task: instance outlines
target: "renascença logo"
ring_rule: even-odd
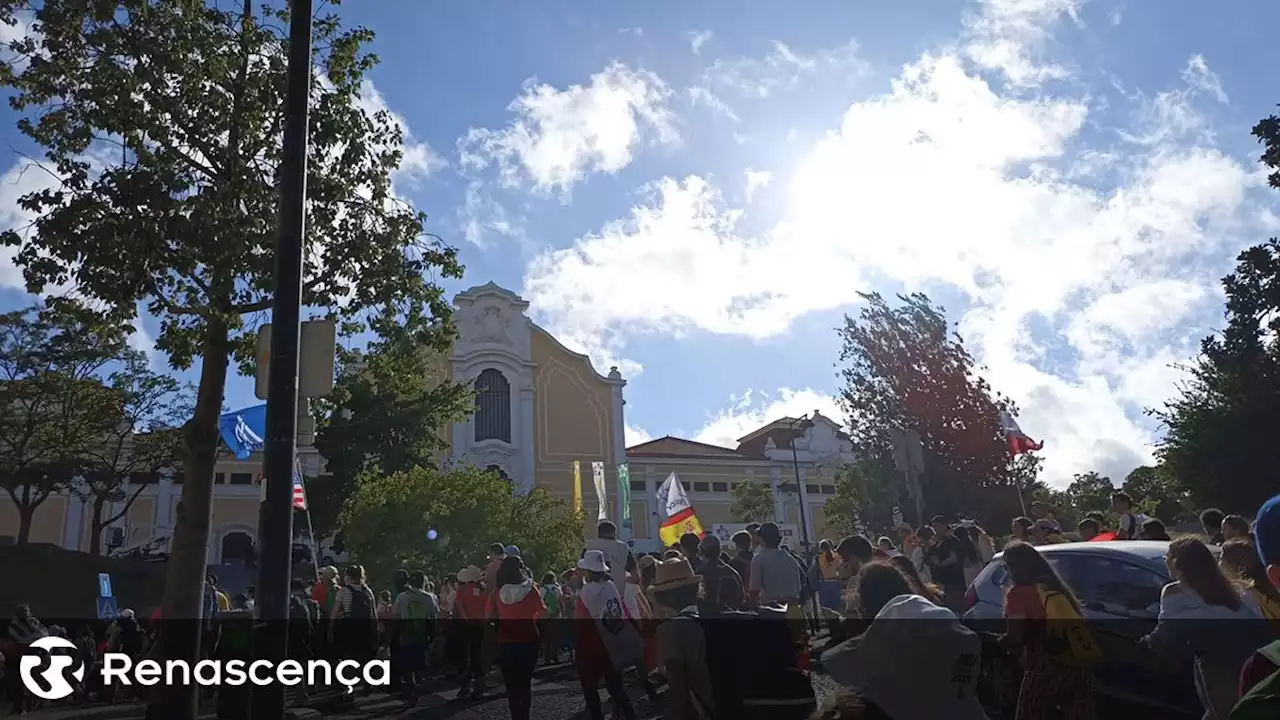
[[[73,695],[73,685],[82,682],[86,669],[76,646],[69,640],[54,636],[46,636],[33,641],[21,658],[19,665],[20,677],[26,689],[41,699],[57,700]]]
[[[193,667],[183,660],[158,661],[142,660],[136,663],[125,653],[104,653],[100,679],[104,685],[173,685],[238,686],[247,683],[262,686],[278,683],[292,687],[304,681],[311,687],[338,684],[349,687],[362,683],[371,686],[390,685],[390,665],[388,660],[375,660],[363,664],[353,660],[344,660],[334,663],[323,660],[298,661],[287,660],[276,666],[265,660],[200,661]],[[74,689],[68,675],[78,684],[83,680],[85,670],[73,644],[64,638],[46,637],[31,643],[32,654],[23,656],[20,665],[21,680],[31,692],[42,699],[56,700],[71,696]]]

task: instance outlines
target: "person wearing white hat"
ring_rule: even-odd
[[[605,720],[598,689],[599,683],[603,680],[619,714],[628,720],[634,720],[636,713],[623,686],[621,671],[635,664],[643,654],[643,639],[628,612],[622,596],[612,579],[603,550],[587,549],[576,565],[583,573],[583,585],[578,594],[576,617],[589,618],[593,621],[583,627],[575,660],[589,716],[593,720]]]
[[[465,668],[457,698],[480,698],[484,693],[487,673],[484,668],[483,646],[487,609],[487,596],[482,589],[483,571],[477,566],[469,566],[458,571],[456,576],[458,584],[454,601],[453,617],[458,623]]]

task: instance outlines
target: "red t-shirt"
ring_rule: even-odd
[[[487,595],[481,592],[479,584],[473,583],[468,583],[459,586],[455,599],[455,609],[460,619],[471,621],[484,621],[487,616]]]
[[[1242,696],[1246,694],[1256,685],[1267,678],[1280,669],[1275,666],[1265,657],[1258,653],[1254,653],[1244,664],[1241,671],[1239,681],[1239,694]]]
[[[1007,592],[1005,599],[1005,618],[1022,623],[1023,633],[1023,642],[1042,643],[1045,638],[1047,617],[1044,604],[1037,585],[1016,585]]]
[[[537,622],[545,613],[545,606],[540,593],[533,587],[522,599],[514,603],[506,603],[501,601],[500,597],[495,596],[496,614],[498,621],[498,644],[531,643],[539,641]]]

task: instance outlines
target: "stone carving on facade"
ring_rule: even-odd
[[[512,342],[508,330],[509,320],[503,316],[501,309],[494,305],[490,305],[483,308],[482,314],[475,319],[476,343],[493,343],[510,346]]]

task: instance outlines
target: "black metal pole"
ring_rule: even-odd
[[[793,435],[791,444],[793,453],[793,466],[796,482],[796,491],[799,502],[800,510],[800,520],[802,528],[802,540],[806,550],[809,550],[810,540],[807,527],[805,501],[806,499],[801,487],[801,479],[799,470],[798,459],[796,444],[797,437]],[[796,429],[797,425],[808,418],[807,414],[800,418],[792,421],[790,424],[793,430]]]
[[[807,517],[806,512],[807,498],[802,488],[798,462],[797,443],[798,438],[794,433],[791,442],[793,454],[793,468],[796,480],[796,492],[800,507],[800,521],[802,528],[802,537],[805,553],[807,554],[811,546],[807,525]],[[821,615],[819,599],[815,593],[812,599],[814,618],[815,622],[821,622]],[[808,419],[808,413],[790,424],[794,429],[804,421]],[[808,572],[809,568],[805,567],[803,571]]]
[[[264,454],[265,497],[261,506],[258,531],[260,551],[257,586],[258,631],[255,640],[255,657],[278,664],[287,659],[287,623],[291,573],[292,526],[292,479],[296,450],[301,299],[306,223],[307,139],[312,68],[311,49],[312,0],[292,0],[290,7],[290,34],[282,152],[279,227],[277,242]],[[277,682],[254,689],[252,720],[282,720],[285,716],[285,687]]]

